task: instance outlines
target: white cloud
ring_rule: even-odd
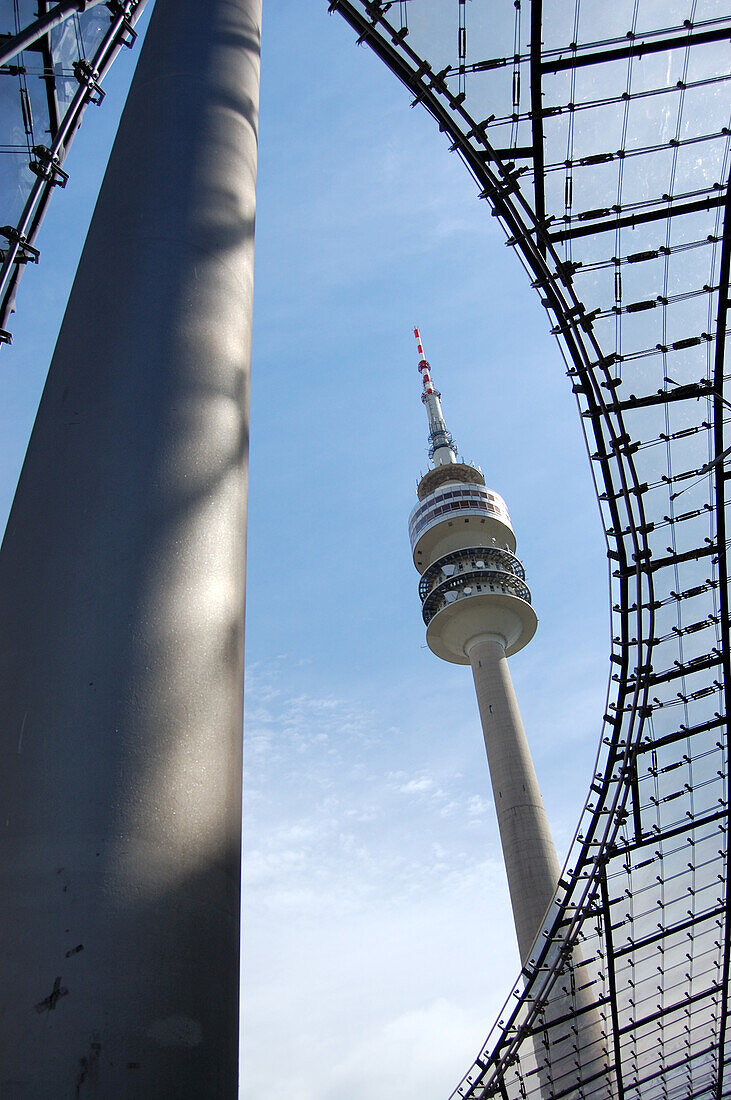
[[[311,694],[281,675],[283,663],[277,660],[250,668],[250,693],[247,701],[244,890],[244,1067],[242,1100],[255,1100],[265,1091],[274,1100],[330,1100],[346,1094],[353,1100],[388,1100],[397,1093],[406,1100],[447,1094],[480,1046],[518,970],[507,892],[495,827],[482,794],[488,779],[481,755],[478,776],[451,750],[427,772],[383,765],[414,753],[414,733],[424,722],[416,707],[408,729],[384,721],[380,708],[390,709],[388,697],[373,690],[379,706],[363,706],[355,695],[322,692],[313,678]],[[482,955],[486,938],[507,943],[487,973]]]
[[[441,794],[441,792],[435,789],[435,784],[433,780],[427,777],[423,777],[418,779],[413,779],[403,784],[398,788],[400,792],[405,794],[418,793],[420,794],[427,793]]]
[[[338,1100],[347,1095],[349,1100],[370,1100],[397,1096],[402,1100],[422,1100],[426,1096],[447,1097],[457,1083],[462,1070],[473,1059],[484,1036],[480,1034],[482,1027],[476,1025],[474,1014],[440,997],[429,1004],[410,1009],[384,1021],[368,1031],[333,1068],[322,1095],[323,1100]]]

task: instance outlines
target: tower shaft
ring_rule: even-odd
[[[244,567],[259,54],[261,0],[157,0],[59,336],[0,556],[0,927],[4,962],[0,1001],[3,1041],[0,1096],[26,1098],[86,1096],[233,1099],[237,1094]]]
[[[525,963],[559,881],[558,862],[506,659],[530,643],[538,624],[522,564],[515,555],[516,539],[505,503],[499,495],[486,487],[481,471],[456,459],[447,447],[442,461],[435,445],[435,434],[451,441],[423,351],[419,329],[415,330],[433,464],[416,489],[419,502],[412,511],[409,527],[414,563],[421,575],[419,588],[429,648],[438,656],[453,663],[472,665],[521,959]]]
[[[489,766],[492,786],[521,960],[524,965],[529,958],[532,945],[555,893],[560,869],[511,678],[503,642],[494,636],[485,635],[475,639],[466,647],[472,669]]]
[[[434,465],[420,480],[417,490],[419,501],[410,515],[409,531],[414,563],[421,576],[419,586],[428,647],[441,659],[472,667],[522,966],[529,966],[543,944],[534,945],[557,890],[560,869],[506,659],[530,643],[538,624],[521,562],[515,555],[516,539],[504,500],[486,486],[481,471],[447,456],[441,462],[434,444],[434,408],[439,416],[438,430],[450,441],[439,405],[432,400],[433,387],[417,330],[419,369],[423,376]],[[608,1071],[607,1027],[593,1001],[591,987],[596,978],[585,963],[577,944],[571,944],[562,963],[564,980],[540,1009],[532,1025],[536,1072],[543,1098],[566,1094],[566,1081],[582,1080],[581,1094],[593,1100],[615,1100],[614,1082]]]

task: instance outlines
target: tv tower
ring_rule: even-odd
[[[414,563],[421,576],[419,586],[428,647],[439,657],[454,664],[471,664],[486,748],[521,960],[525,964],[554,894],[559,875],[559,866],[506,659],[527,645],[536,631],[537,619],[521,562],[515,555],[516,539],[504,499],[487,487],[480,469],[457,460],[457,449],[443,419],[439,393],[434,387],[418,329],[414,329],[422,378],[422,399],[428,415],[431,467],[418,483],[418,501],[409,518],[409,531]]]

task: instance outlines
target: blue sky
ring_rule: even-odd
[[[477,462],[508,503],[540,622],[537,637],[510,665],[560,854],[566,851],[579,815],[596,751],[607,678],[608,633],[606,557],[580,424],[561,358],[536,294],[469,176],[425,112],[410,109],[407,93],[337,16],[328,16],[326,1],[268,0],[264,24],[253,368],[247,638],[243,1046],[242,1100],[340,1100],[446,1097],[478,1050],[519,969],[470,670],[439,662],[426,648],[406,527],[419,474],[426,469],[426,419],[421,405],[412,325],[419,324],[448,425],[467,460]],[[4,397],[0,414],[0,509],[4,520],[131,67],[126,51],[110,75],[104,107],[89,111],[67,164],[72,180],[56,197],[40,236],[41,265],[26,271],[19,294],[13,348],[0,351]]]

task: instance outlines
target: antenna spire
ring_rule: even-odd
[[[422,375],[422,390],[421,399],[426,408],[429,427],[429,456],[436,467],[456,462],[457,449],[452,436],[447,430],[440,403],[441,394],[434,387],[430,374],[430,367],[424,353],[420,331],[415,327],[413,331],[416,340],[419,359],[418,369]]]

